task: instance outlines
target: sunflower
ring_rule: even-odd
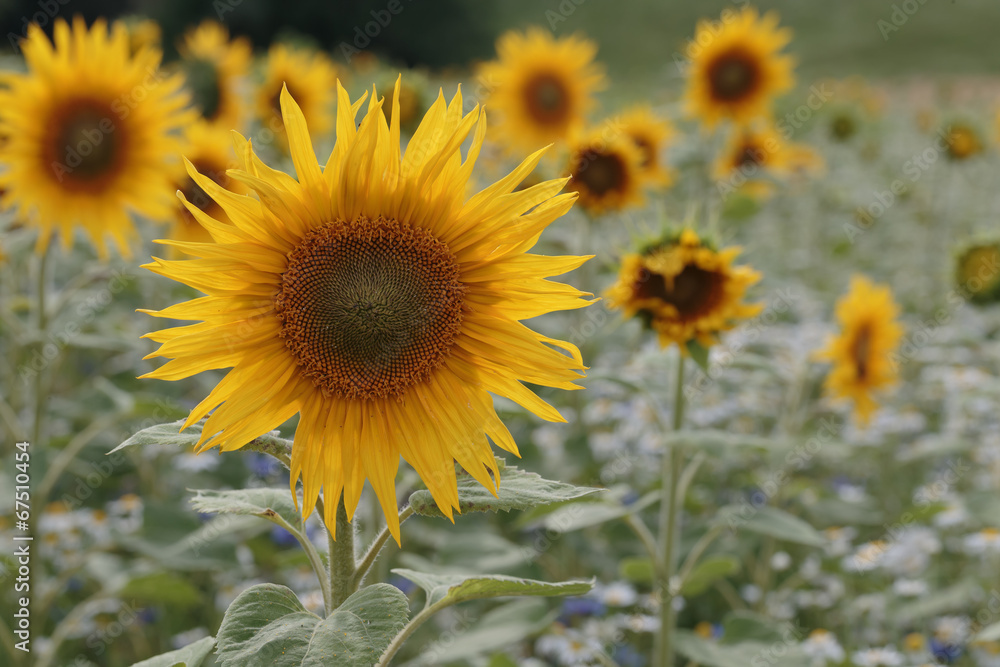
[[[412,132],[419,121],[426,108],[425,95],[424,90],[427,84],[418,77],[412,77],[408,80],[401,81],[399,92],[400,124],[404,131]],[[391,106],[394,102],[393,96],[395,92],[387,92],[385,104]]]
[[[951,160],[961,161],[972,157],[982,152],[983,146],[979,132],[969,123],[955,123],[947,128],[946,143],[947,148],[946,153]]]
[[[896,368],[892,358],[903,336],[903,328],[897,321],[899,310],[888,287],[876,285],[863,276],[856,276],[852,279],[849,293],[837,301],[836,316],[841,328],[840,334],[830,340],[826,347],[817,353],[816,359],[832,362],[834,366],[825,381],[825,392],[835,397],[853,400],[855,412],[861,424],[867,424],[877,405],[872,394],[895,384],[897,377]]]
[[[234,153],[231,132],[198,120],[189,126],[186,130],[184,155],[199,173],[221,186],[243,195],[247,191],[239,184],[228,177],[226,170],[237,167]],[[175,177],[175,186],[184,196],[185,201],[217,220],[229,223],[228,217],[218,204],[188,175],[182,166]],[[178,241],[212,242],[212,236],[181,201],[176,201],[174,219],[169,232],[169,238]]]
[[[642,201],[641,192],[644,180],[641,164],[642,154],[629,137],[615,134],[609,139],[603,129],[595,129],[574,138],[570,143],[568,170],[570,179],[567,188],[579,193],[581,205],[592,213],[597,214],[610,210],[621,210]]]
[[[761,176],[780,177],[787,173],[791,154],[790,148],[780,134],[769,125],[754,125],[756,126],[739,128],[733,131],[715,164],[713,170],[720,192],[725,193],[740,190],[756,198],[766,198],[774,193],[774,184]]]
[[[252,51],[248,39],[240,38],[230,41],[228,29],[216,21],[206,19],[198,27],[187,32],[178,48],[182,58],[180,65],[196,105],[205,120],[223,129],[228,130],[240,127],[245,115],[241,89],[250,64]]]
[[[328,134],[333,128],[333,114],[334,92],[338,75],[337,68],[325,53],[312,49],[290,48],[282,44],[275,44],[269,49],[264,83],[257,90],[256,101],[257,116],[263,123],[276,131],[283,144],[288,144],[281,120],[280,95],[284,85],[298,103],[314,136]]]
[[[353,104],[338,82],[336,144],[324,168],[317,162],[302,111],[285,89],[279,99],[297,179],[267,167],[244,138],[234,133],[239,168],[228,173],[257,196],[237,196],[188,166],[191,177],[231,218],[227,225],[188,204],[188,210],[210,231],[215,244],[166,242],[196,259],[152,262],[146,268],[201,290],[207,296],[149,314],[202,322],[147,335],[163,345],[152,355],[172,359],[145,377],[175,380],[214,368],[233,368],[188,417],[188,426],[208,415],[198,449],[234,450],[300,413],[290,466],[292,486],[302,477],[306,516],[324,488],[326,524],[332,531],[342,494],[348,516],[353,516],[366,478],[372,484],[397,542],[399,530],[394,482],[400,456],[416,468],[445,516],[459,507],[454,462],[495,493],[498,470],[487,437],[502,449],[517,454],[516,444],[494,410],[491,393],[510,398],[546,420],[563,421],[559,414],[520,382],[574,390],[584,368],[576,346],[532,332],[519,320],[591,303],[580,290],[544,279],[580,267],[588,257],[528,255],[542,230],[572,207],[573,193],[557,195],[567,180],[552,180],[515,194],[514,187],[534,169],[543,151],[534,153],[509,175],[465,201],[465,190],[485,136],[484,112],[477,109],[463,117],[461,90],[448,105],[440,93],[401,156],[398,102],[387,121],[375,93],[359,126],[354,120],[364,98]],[[459,147],[475,131],[464,163]]]
[[[980,303],[994,302],[1000,297],[1000,241],[979,241],[967,245],[959,253],[956,259],[955,279],[959,289],[969,300]]]
[[[738,246],[717,250],[703,240],[692,229],[685,229],[678,235],[672,235],[648,245],[639,253],[627,255],[623,261],[617,282],[605,293],[611,307],[623,309],[625,317],[639,316],[646,326],[657,333],[662,348],[676,342],[685,353],[689,343],[694,342],[707,347],[717,342],[717,334],[734,327],[737,322],[754,316],[761,311],[763,305],[742,303],[746,290],[760,279],[760,274],[747,266],[733,266],[732,262],[741,251]]]
[[[748,7],[737,13],[724,14],[722,23],[703,21],[698,23],[694,40],[687,45],[687,54],[691,59],[685,98],[686,111],[691,115],[698,117],[706,128],[713,128],[721,119],[729,119],[738,124],[744,124],[769,115],[772,99],[792,86],[793,58],[778,53],[791,40],[791,30],[778,27],[778,15],[770,12],[761,17],[755,8]]]
[[[479,72],[480,85],[489,93],[487,105],[499,116],[498,128],[502,133],[503,143],[516,150],[534,150],[551,143],[563,141],[584,124],[586,111],[593,106],[592,94],[605,86],[602,70],[592,62],[598,48],[594,42],[575,36],[555,39],[545,30],[535,27],[524,33],[510,31],[501,36],[496,45],[498,60],[482,65]]]
[[[674,180],[674,173],[661,163],[661,154],[667,143],[675,134],[673,126],[665,119],[657,117],[648,106],[640,106],[625,112],[618,120],[621,124],[624,132],[641,152],[640,169],[646,183],[663,187],[669,186]]]
[[[124,21],[128,29],[130,48],[130,52],[134,55],[144,48],[150,48],[161,49],[162,35],[162,31],[160,26],[156,21],[139,17],[132,17]]]
[[[54,23],[54,43],[39,28],[31,26],[23,46],[28,71],[23,74],[6,73],[0,86],[0,135],[8,138],[0,144],[0,161],[9,167],[0,174],[0,207],[16,207],[19,217],[41,227],[37,250],[46,248],[53,231],[60,231],[64,248],[72,247],[74,225],[81,225],[103,258],[107,258],[106,235],[110,235],[122,254],[129,257],[129,241],[135,234],[129,215],[130,210],[154,219],[168,219],[172,204],[169,165],[181,146],[174,131],[191,119],[183,110],[189,99],[182,92],[182,79],[159,73],[160,52],[146,48],[130,56],[128,32],[124,24],[98,20],[88,29],[79,16],[71,26],[61,19]]]

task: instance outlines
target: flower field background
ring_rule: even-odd
[[[200,15],[106,16],[110,28],[61,5],[30,32],[11,19],[16,44],[0,61],[0,434],[0,666],[283,665],[846,667],[1000,666],[1000,237],[996,222],[1000,98],[992,33],[1000,12],[993,2],[705,3],[514,2],[478,9],[458,1],[439,25],[409,0],[348,10],[329,35],[309,35],[309,15],[273,31],[270,4],[222,0]],[[361,309],[348,321],[308,304],[360,295],[392,312]],[[421,371],[383,358],[420,340]],[[341,333],[335,367],[314,324]],[[16,548],[32,535],[28,589]],[[313,16],[316,32],[337,20],[335,4]],[[102,114],[115,124],[95,143]]]

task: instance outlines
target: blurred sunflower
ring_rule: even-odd
[[[129,214],[131,210],[158,221],[170,217],[172,202],[169,165],[180,149],[177,130],[192,119],[183,109],[189,100],[182,90],[182,78],[159,75],[160,52],[146,47],[132,57],[125,25],[97,20],[89,30],[79,16],[71,26],[61,19],[54,23],[54,43],[40,29],[32,25],[23,44],[27,73],[5,73],[0,91],[0,135],[8,138],[0,144],[0,161],[10,167],[0,174],[0,206],[17,208],[19,217],[41,227],[36,252],[46,248],[53,232],[59,230],[64,248],[72,247],[74,225],[80,224],[103,259],[107,257],[106,235],[110,235],[124,257],[130,256],[129,241],[136,235]]]
[[[951,160],[961,161],[975,156],[983,151],[983,144],[978,130],[969,123],[959,122],[951,125],[947,128],[946,141],[947,149],[946,153]]]
[[[154,20],[135,17],[124,21],[128,30],[130,49],[130,53],[134,55],[144,48],[161,49],[162,35],[162,31],[160,25]]]
[[[771,196],[776,188],[773,181],[766,177],[776,178],[785,175],[788,168],[790,155],[789,146],[778,132],[772,126],[759,124],[736,129],[732,132],[714,166],[713,172],[721,192],[741,191],[757,199],[763,199]]]
[[[615,135],[610,139],[605,137],[606,132],[602,129],[596,129],[571,139],[568,168],[570,179],[566,189],[579,192],[580,204],[594,215],[610,210],[621,210],[642,201],[643,174],[641,165],[642,154],[628,136]]]
[[[302,476],[306,516],[324,488],[326,523],[332,531],[342,494],[348,516],[353,516],[366,478],[375,490],[394,538],[400,541],[394,481],[401,455],[420,474],[442,512],[450,518],[458,503],[454,462],[495,493],[499,473],[487,438],[506,451],[517,453],[516,444],[494,410],[491,393],[510,398],[548,421],[563,421],[559,414],[520,382],[573,390],[584,369],[577,347],[530,331],[520,320],[591,303],[577,289],[544,279],[580,267],[587,257],[527,255],[541,231],[573,205],[573,193],[558,194],[566,180],[548,181],[516,194],[512,190],[538,164],[542,151],[536,152],[505,178],[465,201],[465,191],[485,136],[484,112],[477,109],[463,117],[461,91],[448,104],[440,93],[401,157],[398,102],[387,121],[374,94],[359,126],[354,120],[364,98],[353,104],[338,83],[337,142],[324,168],[317,163],[302,111],[285,90],[280,101],[297,179],[265,166],[241,136],[237,152],[240,168],[229,173],[259,197],[236,196],[189,167],[190,176],[229,215],[232,225],[216,221],[190,204],[188,208],[208,229],[217,243],[179,245],[193,259],[175,262],[156,259],[146,268],[204,291],[208,296],[149,314],[170,319],[195,319],[203,322],[147,335],[163,345],[152,355],[172,359],[148,376],[172,381],[214,368],[233,368],[188,417],[188,426],[209,414],[198,449],[234,450],[300,413],[291,464],[292,486]],[[475,129],[464,163],[459,147]]]
[[[422,77],[411,74],[408,79],[400,82],[399,93],[400,125],[403,130],[411,133],[426,109],[425,90],[427,83]],[[395,88],[391,88],[387,89],[385,105],[390,108],[394,102]]]
[[[186,129],[184,156],[198,172],[220,186],[241,194],[246,192],[245,188],[228,177],[226,170],[236,167],[231,131],[224,130],[203,121],[196,121]],[[184,196],[184,200],[203,213],[221,222],[229,222],[228,216],[221,208],[187,173],[181,165],[175,177],[175,186]],[[167,235],[174,241],[208,243],[213,241],[211,235],[181,201],[176,201],[174,220]]]
[[[761,17],[755,8],[746,7],[731,20],[718,23],[699,21],[694,38],[686,48],[691,60],[685,97],[686,111],[709,129],[725,118],[742,125],[769,114],[773,98],[792,87],[793,58],[779,53],[791,40],[791,30],[778,27],[779,17],[772,11]]]
[[[627,111],[617,120],[621,123],[624,132],[640,151],[640,170],[644,179],[647,184],[663,187],[669,186],[675,177],[671,169],[662,164],[661,155],[668,142],[675,134],[675,130],[668,120],[656,116],[648,106],[640,106]]]
[[[338,71],[331,59],[324,53],[315,49],[290,48],[282,44],[274,44],[269,49],[264,81],[258,89],[256,96],[256,110],[258,118],[268,127],[279,128],[277,134],[282,145],[287,145],[287,140],[281,120],[280,96],[283,85],[287,88],[302,110],[313,136],[324,136],[333,129],[333,109]]]
[[[226,130],[240,128],[245,116],[242,88],[250,63],[252,51],[249,41],[242,37],[231,41],[226,27],[213,20],[205,20],[198,27],[187,32],[178,48],[182,58],[180,65],[196,106],[206,121]]]
[[[837,398],[853,400],[855,413],[862,425],[866,425],[877,406],[872,394],[896,384],[897,372],[892,357],[895,353],[903,336],[903,327],[896,321],[900,311],[888,286],[875,285],[864,276],[855,276],[852,280],[849,292],[837,302],[835,314],[841,328],[840,334],[829,341],[826,347],[815,354],[817,359],[831,362],[834,366],[826,379],[824,386],[827,393]]]
[[[500,117],[497,127],[502,135],[502,142],[514,150],[534,150],[551,143],[563,141],[584,124],[586,111],[593,106],[592,94],[605,86],[602,70],[592,62],[598,49],[594,42],[575,36],[555,39],[545,30],[535,27],[524,33],[511,31],[501,36],[496,45],[498,59],[480,66],[479,77],[482,85],[490,94],[486,105]]]
[[[800,143],[789,143],[785,149],[784,170],[800,180],[806,180],[823,174],[826,170],[826,162],[820,153],[810,146]]]
[[[955,280],[960,292],[973,302],[984,303],[993,302],[1000,298],[1000,243],[991,239],[968,244],[957,254],[955,266]]]
[[[763,305],[742,303],[746,290],[760,280],[760,274],[747,266],[733,266],[732,262],[741,251],[738,246],[717,250],[703,240],[690,228],[648,245],[638,253],[627,255],[623,260],[617,281],[605,294],[611,307],[623,309],[625,317],[639,316],[647,328],[656,332],[663,348],[675,343],[686,353],[688,343],[695,342],[705,347],[715,343],[720,332],[731,329],[740,321],[758,315]]]

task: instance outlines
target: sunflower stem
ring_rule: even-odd
[[[653,664],[658,667],[672,667],[674,662],[673,638],[676,622],[676,616],[673,606],[675,592],[672,587],[672,581],[675,570],[675,556],[680,506],[683,501],[680,492],[681,472],[684,461],[684,451],[681,442],[675,441],[670,446],[669,452],[664,452],[662,457],[659,538],[663,546],[660,561],[661,582],[660,629],[654,645]],[[678,356],[672,427],[674,431],[679,431],[683,422],[684,404],[683,384],[685,359],[682,352]]]
[[[329,577],[331,585],[331,611],[339,607],[357,590],[358,582],[355,578],[357,564],[355,552],[354,527],[348,519],[344,499],[339,499],[336,517],[336,539],[333,532],[328,530],[329,552]]]
[[[36,288],[36,311],[38,334],[40,340],[44,341],[48,324],[47,301],[47,281],[49,250],[49,243],[41,253],[38,270]],[[44,368],[37,372],[34,385],[34,419],[32,433],[31,444],[37,447],[41,445],[42,425],[44,418],[47,397],[45,390]]]
[[[354,573],[353,587],[356,591],[363,582],[368,572],[374,564],[385,545],[391,536],[388,526],[386,525],[372,542],[365,554],[358,563]],[[408,505],[399,514],[399,523],[401,524],[414,514],[414,510]]]

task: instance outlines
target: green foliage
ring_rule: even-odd
[[[320,667],[332,664],[345,667],[371,667],[402,628],[408,616],[406,597],[396,588],[387,584],[375,584],[356,593],[325,620],[306,610],[292,591],[286,587],[270,584],[261,584],[250,588],[240,594],[227,611],[218,634],[218,654],[222,667]]]
[[[539,475],[516,468],[504,466],[500,471],[499,489],[496,496],[459,467],[457,471],[460,513],[524,510],[540,505],[562,502],[601,492],[599,488],[580,487],[565,483],[543,479]],[[419,490],[410,495],[409,505],[417,514],[425,516],[443,517],[429,491]]]
[[[212,651],[216,642],[213,637],[206,637],[183,648],[133,664],[133,667],[200,667]]]

